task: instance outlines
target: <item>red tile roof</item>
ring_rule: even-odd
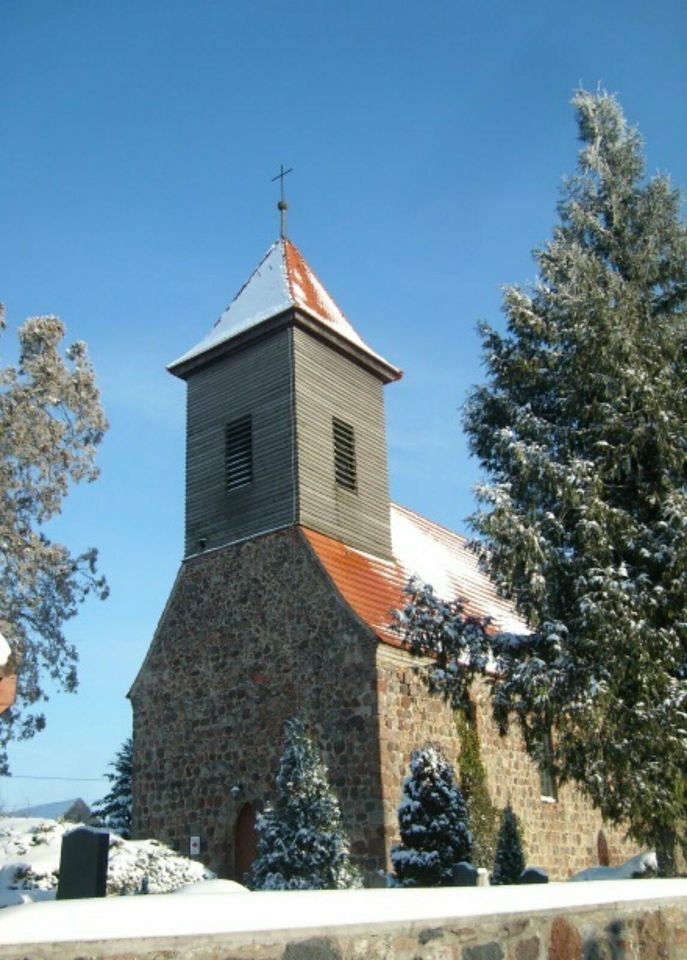
[[[314,551],[342,597],[363,622],[373,630],[382,641],[400,646],[399,639],[389,628],[391,620],[391,610],[401,606],[403,586],[406,581],[403,570],[398,564],[377,558],[354,549],[337,540],[304,527],[304,533]]]
[[[469,548],[464,537],[396,504],[390,504],[393,561],[385,560],[362,552],[323,534],[304,528],[304,534],[343,599],[357,615],[383,642],[399,646],[399,638],[390,628],[393,610],[401,607],[404,602],[403,588],[413,573],[432,585],[438,595],[448,599],[461,598],[468,614],[492,618],[496,628],[517,632],[526,632],[527,628],[509,603],[498,596],[492,583],[479,568],[476,556]]]

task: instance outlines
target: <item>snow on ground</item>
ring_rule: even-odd
[[[0,944],[27,944],[54,942],[86,942],[159,937],[166,940],[172,938],[288,931],[310,935],[325,929],[386,924],[435,926],[444,921],[492,915],[518,914],[637,901],[663,902],[674,897],[687,898],[687,880],[667,880],[651,879],[597,883],[557,884],[482,888],[380,889],[329,891],[241,892],[186,896],[169,895],[126,897],[32,903],[0,911]]]
[[[646,873],[656,873],[657,869],[656,855],[654,851],[639,854],[617,867],[610,867],[596,866],[581,871],[570,878],[571,881],[621,880],[630,879]]]
[[[56,894],[62,835],[75,828],[75,824],[39,818],[2,817],[0,821],[0,908],[42,900],[54,899]],[[140,891],[143,878],[147,876],[150,893],[166,893],[188,884],[213,878],[213,874],[198,863],[177,855],[167,847],[155,840],[127,841],[111,832],[108,868],[107,894],[134,893]]]
[[[98,899],[54,901],[62,836],[74,825],[40,819],[0,818],[0,903],[7,907],[0,911],[0,944],[25,944],[119,940],[138,938],[244,934],[283,930],[311,932],[323,928],[382,924],[439,923],[443,920],[499,914],[527,914],[534,911],[680,897],[687,899],[687,880],[613,880],[603,883],[561,883],[483,888],[456,888],[275,892],[250,892],[230,881],[216,880],[200,864],[178,856],[157,841],[125,841],[112,834],[107,888],[112,893],[139,891],[144,874],[149,877],[151,896],[112,896]],[[639,860],[647,862],[646,854],[619,869],[636,870]]]

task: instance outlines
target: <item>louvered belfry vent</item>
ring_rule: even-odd
[[[355,444],[354,431],[352,426],[334,417],[333,422],[334,457],[336,484],[356,493],[357,487]]]
[[[253,478],[252,449],[252,417],[248,415],[230,422],[226,426],[226,449],[225,472],[227,489],[232,490],[246,485],[252,482]]]

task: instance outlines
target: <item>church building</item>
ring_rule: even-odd
[[[499,598],[461,536],[389,501],[383,388],[400,379],[401,371],[364,342],[290,240],[281,236],[207,335],[168,368],[187,384],[185,556],[144,662],[132,687],[134,762],[134,835],[157,837],[186,854],[191,848],[219,875],[241,880],[255,854],[255,815],[273,795],[285,720],[299,713],[314,735],[339,799],[352,852],[370,884],[389,866],[389,848],[397,839],[397,811],[412,749],[432,742],[459,768],[461,744],[450,706],[427,690],[420,663],[405,650],[390,627],[393,609],[402,606],[404,585],[413,573],[433,585],[438,596],[463,598],[468,613],[491,617],[499,628],[520,632],[526,629],[510,605]],[[574,789],[545,782],[525,752],[517,730],[501,739],[491,721],[487,690],[478,686],[474,693],[475,715],[492,801],[500,808],[510,801],[523,823],[528,861],[561,879],[610,855],[613,862],[627,855],[619,834],[606,826]]]

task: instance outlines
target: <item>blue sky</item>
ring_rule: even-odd
[[[0,102],[3,149],[0,155],[0,297],[7,305],[10,328],[0,346],[4,359],[13,354],[14,329],[28,314],[57,313],[68,326],[68,338],[88,341],[111,427],[100,453],[101,480],[72,494],[52,532],[77,550],[96,544],[113,592],[107,603],[90,602],[67,628],[81,655],[81,686],[78,695],[55,694],[47,705],[47,732],[10,751],[15,778],[0,781],[0,801],[8,808],[80,795],[90,802],[107,789],[98,779],[130,729],[130,708],[125,696],[145,653],[182,556],[184,387],[164,367],[204,335],[278,234],[277,185],[270,182],[282,163],[295,169],[287,179],[289,234],[368,344],[405,370],[404,380],[386,388],[392,497],[455,529],[463,529],[478,471],[467,455],[458,412],[468,387],[481,379],[477,319],[500,323],[500,288],[508,282],[528,283],[536,274],[530,251],[550,237],[562,176],[573,171],[578,147],[570,99],[577,86],[613,90],[645,139],[648,172],[669,171],[676,185],[686,184],[687,10],[683,0],[581,2],[299,2],[224,0],[5,0],[0,5]]]

